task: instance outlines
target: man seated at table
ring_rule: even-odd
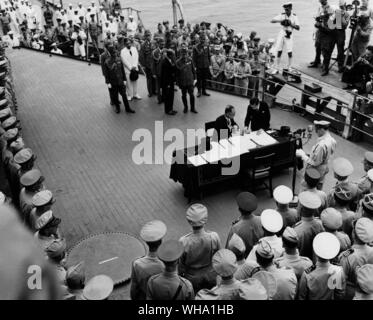
[[[247,113],[245,119],[244,125],[246,130],[248,130],[251,123],[251,131],[256,131],[261,129],[268,130],[270,126],[270,117],[271,117],[269,108],[267,103],[259,100],[259,99],[255,97],[250,99],[250,103],[247,109]]]
[[[225,113],[217,118],[215,124],[215,128],[217,132],[218,136],[218,140],[220,140],[228,138],[232,136],[232,131],[234,130],[238,130],[239,126],[237,124],[234,119],[235,114],[235,110],[234,106],[230,105],[226,105],[228,106],[225,109]]]

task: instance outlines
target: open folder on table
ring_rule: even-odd
[[[194,166],[197,167],[208,163],[207,162],[203,157],[200,156],[202,155],[198,155],[194,156],[188,157],[188,161]]]
[[[272,137],[264,131],[261,131],[258,135],[258,132],[253,132],[248,135],[251,140],[256,144],[259,146],[266,146],[274,144],[278,142],[277,140]]]

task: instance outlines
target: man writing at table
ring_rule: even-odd
[[[233,130],[237,130],[239,127],[235,121],[234,118],[235,114],[235,110],[234,106],[230,105],[226,105],[228,106],[225,109],[225,113],[217,118],[215,124],[215,128],[217,132],[218,136],[218,140],[224,139],[228,138],[232,136],[232,132]]]
[[[247,109],[247,113],[245,119],[244,125],[246,130],[249,129],[251,123],[251,131],[256,131],[261,129],[268,130],[270,126],[270,119],[271,115],[267,103],[261,101],[260,102],[258,98],[254,97],[255,98],[250,99],[250,103]]]

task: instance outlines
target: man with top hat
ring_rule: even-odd
[[[56,273],[57,278],[61,285],[65,285],[66,277],[65,256],[66,258],[66,241],[64,238],[60,238],[54,240],[47,246],[45,250],[49,261],[54,265]]]
[[[297,210],[293,208],[289,208],[289,204],[293,201],[293,194],[292,190],[288,187],[283,185],[280,185],[274,189],[273,193],[273,197],[276,203],[277,207],[276,211],[280,213],[283,219],[283,230],[288,226],[293,227],[298,220],[298,215]]]
[[[162,243],[158,250],[158,258],[164,263],[165,267],[164,271],[162,273],[153,276],[149,278],[147,286],[147,300],[194,300],[194,293],[192,284],[186,279],[178,275],[177,271],[179,260],[183,253],[184,249],[182,243],[176,240],[169,240],[163,243]]]
[[[51,210],[53,204],[55,203],[55,199],[53,198],[53,194],[50,190],[44,189],[34,194],[36,195],[32,196],[32,203],[33,207],[31,211],[30,212],[29,220],[26,222],[28,222],[31,229],[35,231],[37,229],[36,225],[39,218],[46,212],[50,210]]]
[[[293,269],[298,281],[299,281],[304,271],[308,268],[313,265],[312,261],[308,258],[299,254],[298,245],[299,239],[297,234],[295,230],[289,226],[285,228],[285,229],[282,235],[282,239],[284,250],[284,255],[276,259],[274,263],[280,268],[285,267],[291,268]]]
[[[175,52],[171,49],[166,49],[166,51],[161,64],[160,81],[162,89],[162,96],[164,103],[164,110],[166,114],[171,116],[176,115],[177,111],[173,109],[175,88],[175,84],[177,75],[177,70],[175,58]]]
[[[329,207],[333,207],[335,203],[334,200],[334,193],[336,188],[338,187],[345,186],[356,185],[356,184],[349,181],[349,177],[353,172],[354,169],[350,161],[344,158],[336,158],[333,162],[333,170],[335,179],[337,180],[335,185],[329,192],[327,196],[327,203]]]
[[[82,296],[82,300],[107,300],[110,296],[114,288],[114,283],[112,279],[108,276],[106,275],[96,275],[88,281],[84,287]]]
[[[147,82],[148,96],[149,97],[151,97],[154,93],[155,95],[155,80],[153,76],[152,69],[152,49],[153,51],[151,40],[151,34],[150,30],[145,30],[144,37],[144,41],[141,45],[141,48],[139,52],[139,61],[145,72]]]
[[[257,262],[260,265],[252,271],[251,277],[253,277],[257,272],[264,271],[271,273],[274,277],[277,284],[277,288],[276,292],[272,297],[273,300],[294,300],[296,295],[297,287],[297,278],[292,268],[284,267],[279,269],[274,263],[274,253],[269,243],[265,239],[261,239],[258,244],[256,248],[255,254]]]
[[[372,193],[373,191],[372,185],[373,177],[373,171],[371,171],[371,177],[369,177],[368,173],[372,168],[373,170],[373,152],[365,152],[363,162],[363,168],[365,172],[364,176],[357,182],[358,184],[358,198],[361,199],[365,194]]]
[[[340,252],[344,251],[350,248],[351,246],[351,241],[349,237],[346,233],[342,231],[337,231],[342,228],[343,222],[342,216],[340,212],[333,208],[327,208],[322,211],[322,212],[320,217],[325,231],[335,235],[339,241],[340,243]]]
[[[293,52],[293,31],[296,30],[300,31],[300,27],[298,18],[292,11],[293,6],[292,2],[288,2],[283,5],[285,12],[275,17],[271,21],[271,23],[280,23],[282,27],[277,39],[275,50],[277,53],[277,57],[276,64],[278,68],[280,63],[283,50],[286,48],[288,55],[288,68],[290,68],[292,64]]]
[[[162,240],[167,231],[166,225],[162,221],[154,220],[145,224],[140,231],[140,237],[145,241],[148,246],[149,250],[146,256],[137,259],[132,263],[130,296],[132,300],[145,300],[148,280],[151,276],[159,274],[164,270],[164,263],[158,258],[157,253],[159,247],[162,243]]]
[[[315,237],[313,241],[313,250],[316,256],[317,261],[316,264],[305,270],[301,278],[299,286],[299,300],[342,300],[344,297],[346,285],[345,276],[342,267],[330,263],[330,260],[334,259],[338,254],[340,250],[340,242],[333,234],[326,232],[322,232]]]
[[[334,201],[335,203],[333,207],[341,213],[343,223],[341,228],[350,238],[352,231],[352,222],[356,217],[355,212],[349,210],[350,203],[352,202],[356,195],[356,189],[357,191],[356,185],[351,184],[351,185],[340,186],[336,187],[334,194]]]
[[[192,59],[188,55],[188,51],[187,46],[183,45],[180,51],[181,57],[176,61],[177,73],[177,82],[181,90],[182,94],[182,100],[184,107],[184,113],[188,113],[188,103],[187,94],[189,95],[190,105],[191,112],[198,113],[195,108],[194,86],[196,82],[196,72],[194,64]]]
[[[111,42],[107,47],[107,55],[105,61],[101,61],[106,84],[107,84],[111,98],[111,102],[112,102],[115,108],[115,112],[118,113],[120,112],[119,94],[121,95],[125,108],[126,113],[136,113],[130,106],[127,97],[126,89],[127,83],[127,76],[121,59],[117,51]]]
[[[264,236],[264,232],[262,226],[260,217],[255,215],[254,212],[257,208],[258,202],[256,196],[251,193],[247,192],[241,192],[236,198],[237,205],[241,215],[239,219],[233,222],[227,237],[226,248],[228,247],[228,244],[234,233],[241,237],[245,244],[246,248],[245,254],[245,258],[249,255],[254,245]]]
[[[282,238],[275,235],[280,232],[283,226],[283,220],[281,215],[276,210],[270,209],[265,209],[260,216],[261,222],[262,227],[264,232],[264,236],[260,239],[266,240],[270,245],[272,249],[274,254],[274,258],[278,258],[282,255],[284,250],[283,247]],[[255,245],[246,260],[252,260],[256,261],[256,257],[255,253],[256,251],[257,245]]]
[[[356,277],[357,279],[355,296],[354,296],[353,300],[373,300],[373,264],[371,263],[358,268],[356,272]]]
[[[352,247],[345,251],[340,254],[338,258],[339,262],[343,269],[346,277],[347,282],[346,293],[345,299],[349,300],[353,298],[355,292],[356,282],[356,269],[361,266],[368,263],[373,263],[373,249],[371,245],[373,242],[373,221],[364,217],[354,221],[352,237],[353,241]]]
[[[202,95],[207,96],[211,96],[206,92],[207,80],[210,75],[210,70],[211,58],[209,46],[207,44],[205,35],[201,35],[199,42],[193,48],[193,56],[192,54],[194,64],[196,68],[197,76],[197,82],[198,92],[197,97],[200,97]]]
[[[306,169],[310,168],[314,168],[320,172],[321,178],[317,189],[321,190],[323,185],[324,181],[326,175],[329,171],[328,165],[329,159],[334,153],[336,148],[336,142],[334,138],[330,135],[329,130],[330,122],[324,120],[318,121],[314,120],[315,130],[318,137],[317,143],[312,148],[310,156],[306,155],[302,149],[297,149],[296,154],[304,160],[306,164]]]
[[[206,289],[203,289],[197,293],[196,300],[267,300],[268,296],[266,290],[259,280],[255,279],[238,280],[233,277],[238,268],[235,254],[231,251],[227,249],[222,249],[216,252],[212,258],[212,262],[214,270],[222,279],[219,285],[210,290]]]
[[[85,286],[86,277],[85,274],[85,263],[82,261],[77,264],[68,268],[66,272],[66,285],[65,292],[63,298],[65,300],[82,300],[83,290]]]
[[[208,210],[204,205],[196,203],[192,205],[187,209],[186,218],[192,228],[192,232],[183,236],[178,240],[184,245],[184,251],[180,259],[179,272],[180,274],[191,282],[195,293],[204,288],[211,289],[216,283],[216,274],[213,269],[211,260],[214,254],[221,248],[220,237],[216,232],[209,231],[204,228],[208,218]]]
[[[313,193],[308,191],[304,191],[299,194],[299,201],[301,220],[296,224],[295,224],[294,228],[298,235],[298,244],[299,252],[301,256],[305,256],[311,259],[313,258],[312,242],[315,236],[319,233],[325,231],[320,220],[315,218],[314,216],[317,212],[321,204],[321,200],[317,195]]]
[[[45,188],[44,183],[43,185],[44,178],[41,173],[39,169],[32,169],[25,173],[20,177],[20,183],[23,187],[20,192],[19,199],[19,206],[22,214],[23,220],[29,226],[29,221],[31,210],[34,208],[32,199],[34,195]]]

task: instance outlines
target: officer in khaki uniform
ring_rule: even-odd
[[[30,215],[29,221],[30,225],[30,228],[35,231],[36,229],[36,224],[39,217],[43,214],[51,209],[55,201],[53,197],[53,193],[49,190],[41,190],[33,196],[32,201],[32,205],[35,207],[31,210]]]
[[[228,249],[222,249],[215,253],[213,260],[213,266],[215,271],[222,279],[219,285],[210,290],[206,289],[203,289],[197,293],[196,300],[267,300],[268,296],[266,290],[259,280],[255,279],[248,279],[240,281],[234,278],[234,275],[238,268],[235,254]]]
[[[373,300],[373,264],[367,264],[357,269],[356,273],[357,275],[357,289],[354,297],[353,300]]]
[[[355,292],[356,280],[356,268],[365,264],[369,263],[373,263],[373,247],[367,245],[373,242],[373,221],[367,218],[359,218],[354,224],[354,229],[352,234],[353,240],[353,244],[351,248],[341,253],[338,258],[339,262],[343,269],[346,276],[347,281],[346,294],[345,299],[351,300],[354,296]]]
[[[260,217],[262,226],[264,231],[264,236],[261,240],[266,240],[270,245],[274,254],[274,258],[278,258],[283,254],[284,250],[282,240],[282,238],[275,235],[282,229],[283,225],[283,220],[281,215],[275,210],[271,209],[267,209],[262,212]],[[255,253],[258,245],[255,245],[247,258],[247,261],[252,260],[256,261],[256,257]]]
[[[354,169],[350,161],[344,158],[338,158],[333,161],[333,170],[335,179],[337,180],[335,185],[328,193],[327,204],[328,202],[328,207],[332,207],[335,205],[334,196],[335,188],[344,186],[353,187],[352,184],[356,187],[356,184],[349,181],[349,177],[353,172]]]
[[[296,295],[297,287],[297,279],[295,274],[292,268],[285,267],[279,268],[274,264],[274,253],[269,243],[265,240],[261,239],[258,244],[256,248],[256,259],[260,267],[255,268],[252,272],[251,276],[254,276],[257,272],[262,271],[266,271],[272,274],[276,280],[277,288],[276,293],[272,297],[273,300],[294,300]]]
[[[140,237],[147,243],[149,250],[146,256],[137,259],[132,263],[131,282],[131,287],[130,294],[132,300],[145,300],[146,298],[147,283],[150,277],[161,273],[164,269],[164,264],[157,256],[157,251],[162,242],[162,240],[167,231],[167,226],[161,221],[155,220],[147,223],[143,226],[140,232]]]
[[[321,204],[319,208],[315,214],[315,216],[319,216],[321,213],[321,211],[327,207],[327,196],[325,192],[317,189],[317,186],[321,178],[321,176],[319,172],[314,168],[309,168],[305,170],[305,173],[304,180],[301,184],[300,192],[307,191],[314,193],[320,198],[321,202]],[[299,209],[298,211],[298,215],[300,215]]]
[[[372,168],[373,170],[373,152],[365,152],[364,156],[363,165],[364,171],[367,173],[357,182],[358,184],[358,194],[359,198],[361,198],[366,194],[373,192],[372,187],[373,176],[373,172],[371,172],[371,176],[370,177],[368,173]]]
[[[77,264],[68,268],[66,274],[66,286],[65,291],[63,297],[64,300],[82,300],[83,290],[85,286],[86,277],[85,274],[85,263],[82,261]]]
[[[298,244],[299,252],[301,256],[305,256],[311,259],[313,258],[313,254],[312,245],[313,240],[316,235],[324,230],[320,219],[314,217],[314,215],[318,210],[321,204],[320,197],[316,194],[309,191],[304,191],[299,194],[299,204],[300,208],[301,220],[294,227],[295,230],[298,236]]]
[[[343,219],[341,213],[337,210],[333,208],[325,208],[321,214],[321,220],[324,228],[326,232],[330,232],[336,236],[340,243],[340,252],[344,251],[350,248],[351,246],[351,241],[349,237],[346,233],[342,231],[337,231],[342,228],[343,223]]]
[[[294,226],[294,225],[298,220],[298,214],[296,209],[290,208],[289,209],[289,204],[293,199],[293,194],[292,190],[288,187],[283,185],[279,185],[281,186],[276,187],[273,192],[273,197],[276,202],[277,208],[277,210],[281,215],[283,219],[283,229],[287,227],[288,226]]]
[[[355,198],[357,189],[356,185],[352,184],[341,186],[336,187],[334,193],[334,197],[335,203],[334,208],[338,210],[341,213],[342,217],[343,224],[341,229],[350,237],[352,232],[352,222],[356,217],[355,212],[349,210],[349,206],[352,200]]]
[[[65,259],[66,255],[66,241],[64,238],[60,238],[54,240],[47,246],[45,250],[49,261],[54,265],[58,281],[59,281],[61,285],[65,285],[66,277]]]
[[[182,243],[176,240],[169,240],[161,244],[158,250],[158,258],[165,264],[165,268],[163,272],[157,275],[155,275],[149,278],[147,286],[147,295],[146,293],[147,300],[194,300],[194,294],[193,287],[190,281],[178,275],[177,269],[179,260],[183,253],[184,249]]]
[[[286,227],[282,235],[283,244],[285,251],[282,257],[277,258],[274,263],[280,268],[285,267],[291,268],[293,269],[298,281],[299,281],[304,271],[308,268],[313,265],[312,261],[308,258],[303,256],[300,256],[297,248],[298,244],[298,236],[295,230],[290,227]]]
[[[193,284],[194,292],[198,292],[200,289],[205,288],[210,289],[216,285],[216,274],[212,266],[212,257],[221,247],[220,237],[216,232],[205,230],[204,226],[207,222],[208,216],[208,210],[204,205],[196,203],[192,205],[187,209],[186,218],[193,231],[183,236],[178,240],[184,245],[184,251],[180,259],[179,274],[189,280]]]
[[[82,300],[107,300],[110,296],[114,288],[114,283],[112,279],[108,276],[106,275],[97,275],[90,279],[85,286],[83,290]]]
[[[43,185],[44,178],[41,173],[39,169],[33,169],[23,174],[20,178],[20,183],[23,187],[20,192],[19,198],[20,208],[22,215],[24,223],[29,226],[30,224],[30,213],[34,206],[32,200],[34,195],[40,191],[45,189],[44,183]]]
[[[340,250],[340,242],[333,234],[326,232],[322,232],[315,237],[313,241],[313,247],[317,260],[316,264],[305,270],[301,278],[299,286],[299,300],[342,300],[344,296],[346,284],[345,281],[345,276],[342,267],[330,263],[330,260],[335,258]]]
[[[264,236],[264,232],[261,223],[260,217],[255,215],[253,212],[257,209],[257,200],[256,196],[251,193],[247,192],[241,192],[236,198],[237,205],[238,205],[241,216],[239,219],[232,223],[227,239],[226,247],[227,249],[230,239],[234,233],[241,237],[244,242],[246,247],[245,258],[246,258],[258,240]]]
[[[310,168],[314,168],[320,172],[321,178],[317,187],[317,189],[322,190],[323,183],[326,175],[329,171],[328,165],[329,159],[334,153],[336,148],[336,142],[334,138],[330,135],[329,130],[330,122],[322,120],[323,121],[314,121],[315,128],[318,138],[317,142],[312,148],[310,156],[307,156],[302,149],[297,149],[297,156],[302,158],[306,163],[306,169]]]

